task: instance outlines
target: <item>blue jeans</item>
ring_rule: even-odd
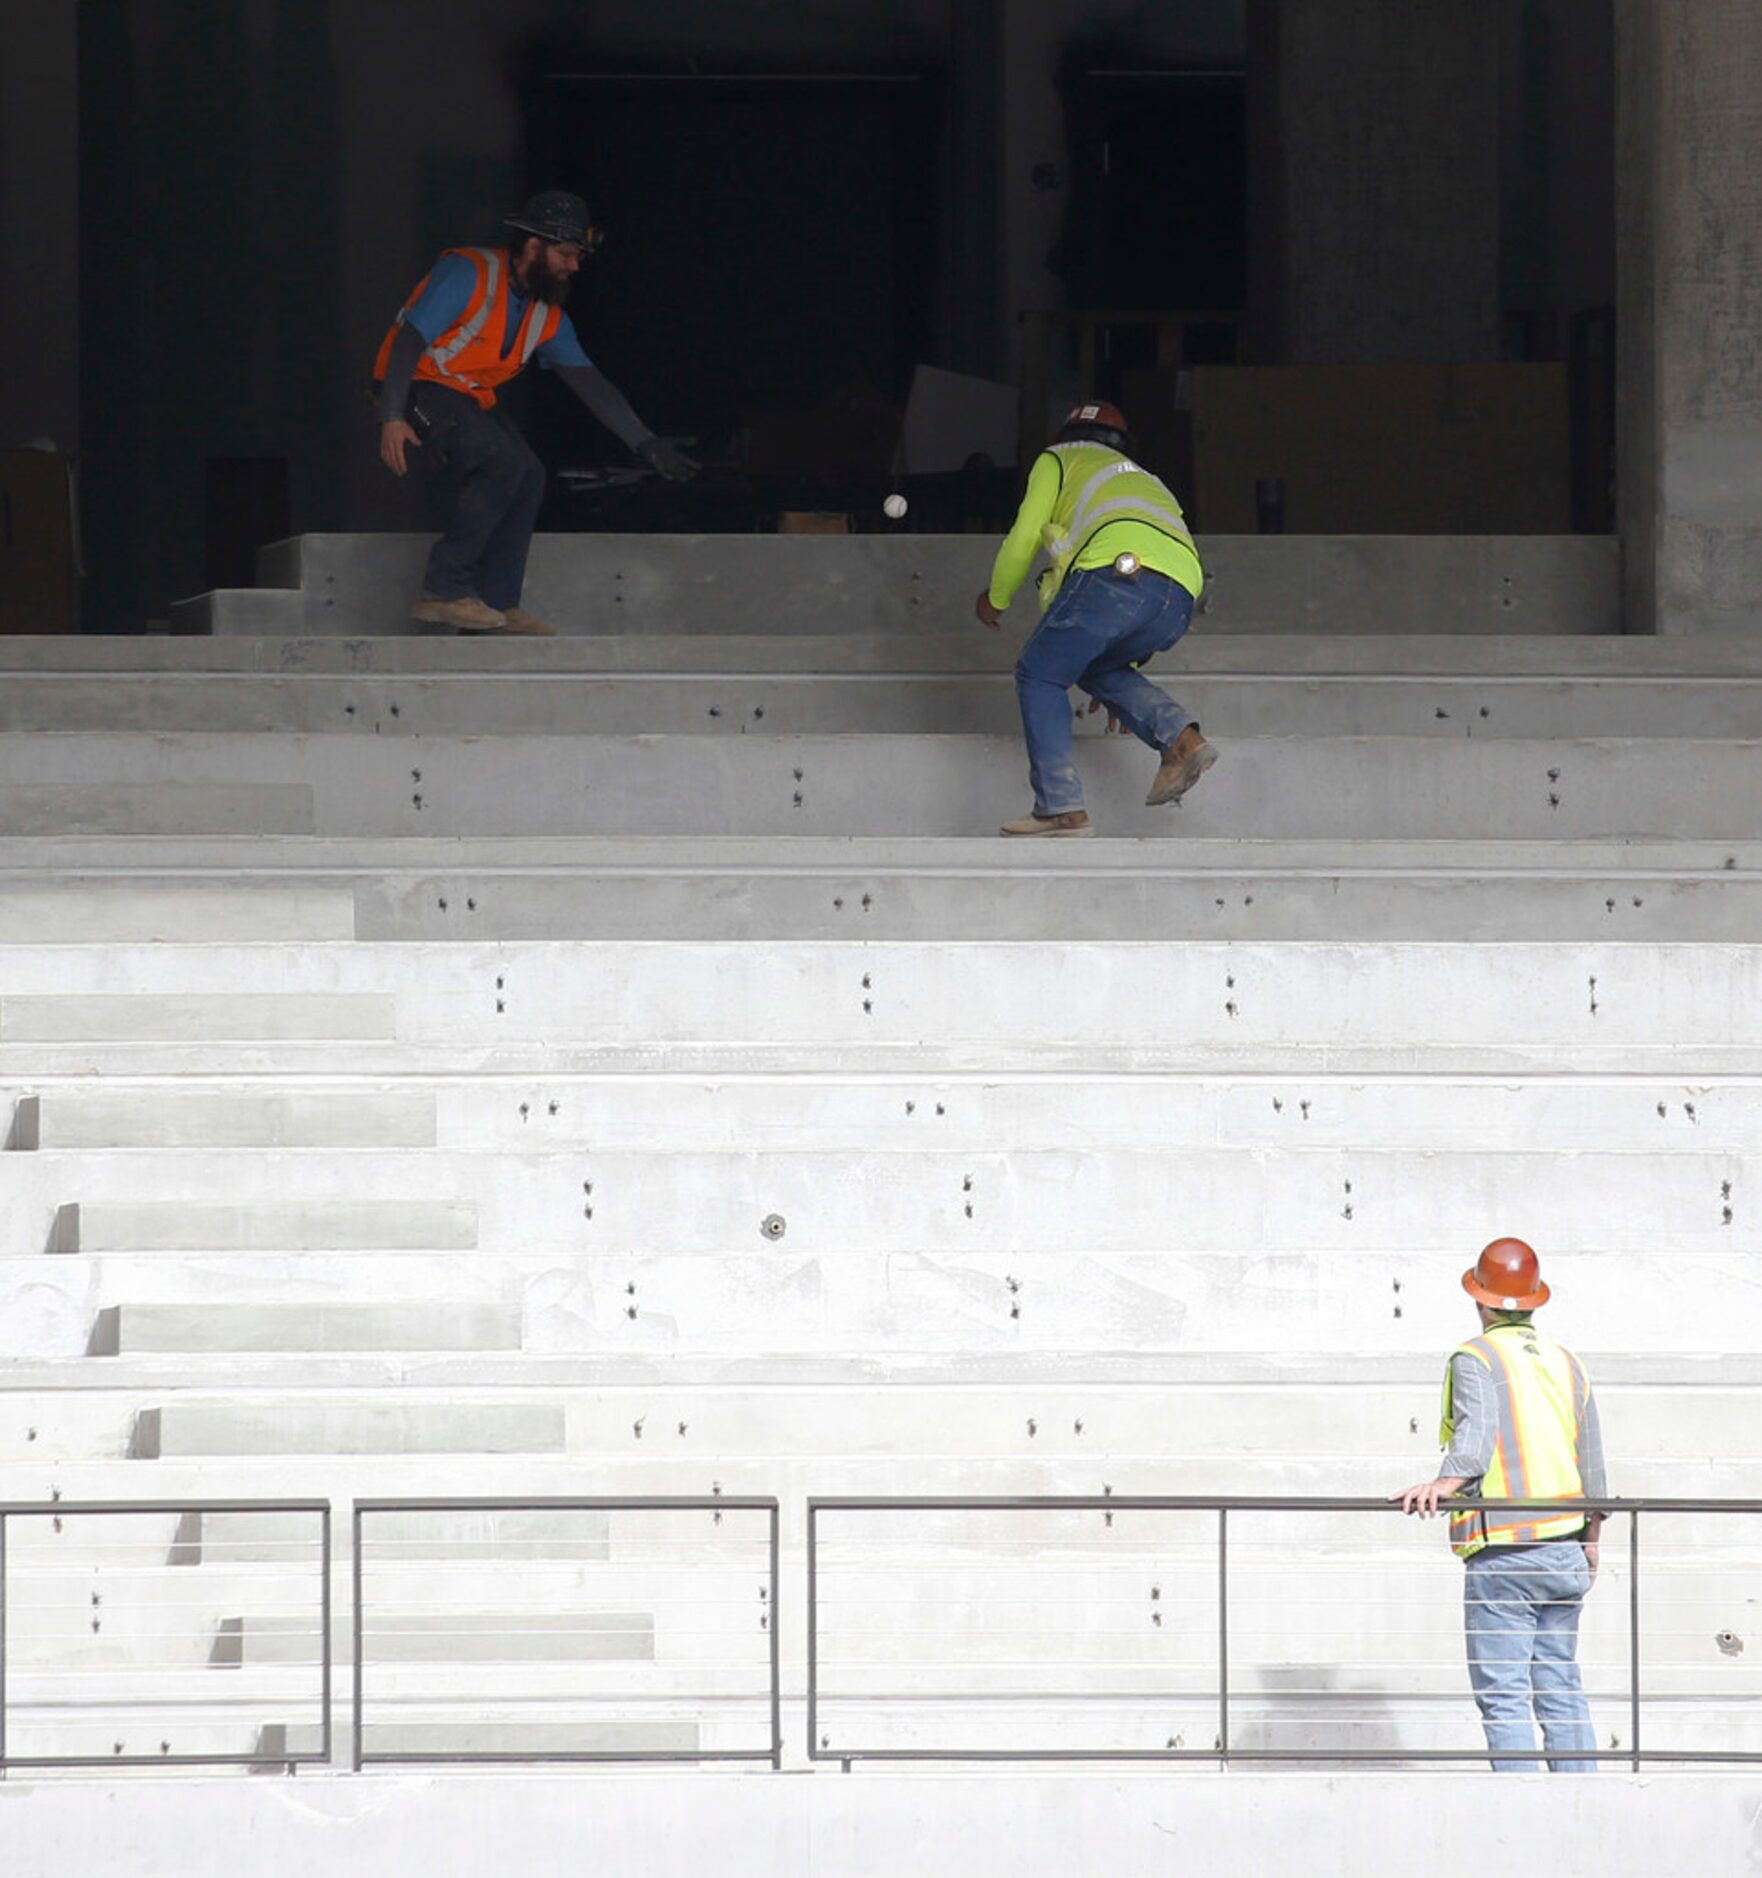
[[[1174,580],[1146,571],[1126,578],[1105,567],[1072,572],[1016,662],[1015,679],[1028,752],[1035,815],[1050,816],[1082,809],[1083,795],[1074,764],[1074,725],[1068,690],[1074,685],[1107,708],[1125,729],[1161,753],[1171,747],[1193,720],[1173,699],[1131,667],[1174,645],[1188,629],[1194,598]]]
[[[546,485],[542,463],[499,406],[484,411],[473,399],[443,386],[419,381],[411,393],[423,446],[418,459],[454,472],[461,486],[448,529],[431,550],[423,586],[424,597],[451,601],[474,595],[498,611],[519,605],[530,541]]]
[[[1465,1575],[1465,1625],[1470,1678],[1490,1751],[1531,1757],[1493,1760],[1496,1771],[1539,1771],[1531,1718],[1532,1703],[1552,1772],[1595,1772],[1596,1762],[1567,1757],[1595,1751],[1596,1743],[1576,1660],[1580,1608],[1592,1580],[1581,1542],[1569,1539],[1522,1547],[1489,1546],[1467,1559]]]

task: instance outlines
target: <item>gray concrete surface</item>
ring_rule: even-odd
[[[1762,598],[1762,533],[1754,495],[1762,480],[1762,363],[1754,339],[1762,314],[1762,289],[1753,258],[1762,234],[1762,204],[1754,188],[1754,153],[1762,121],[1754,75],[1762,56],[1762,14],[1745,0],[1698,0],[1665,10],[1641,0],[1621,0],[1616,9],[1619,75],[1617,155],[1621,253],[1619,324],[1620,521],[1628,558],[1626,605],[1629,630],[1687,634],[1754,625]]]
[[[0,695],[0,732],[126,732],[148,724],[161,733],[352,733],[367,736],[644,735],[702,736],[886,734],[1019,736],[1020,710],[1010,674],[599,675],[550,673],[435,677],[178,675],[14,676]],[[1762,678],[1657,676],[1583,677],[1231,676],[1190,673],[1168,660],[1157,677],[1208,730],[1220,738],[1382,736],[1547,740],[1605,737],[1762,738]],[[1083,711],[1077,698],[1079,736],[1100,736],[1106,719]]]
[[[860,633],[971,629],[973,595],[986,583],[998,541],[987,536],[540,535],[534,539],[524,600],[528,609],[571,633]],[[1613,539],[1592,537],[1306,537],[1211,536],[1200,543],[1208,571],[1207,630],[1223,633],[1605,633],[1618,626],[1617,559]],[[259,584],[301,590],[307,634],[395,634],[422,630],[408,619],[431,537],[411,535],[306,535],[261,551]],[[1011,610],[1006,631],[1030,623],[1036,603],[1028,587]]]
[[[632,633],[534,639],[440,633],[423,637],[307,636],[219,639],[154,636],[0,636],[0,672],[71,677],[111,673],[401,676],[680,675],[705,678],[873,673],[1008,673],[1022,642],[1019,632],[988,633],[974,623],[970,632]],[[1309,678],[1709,678],[1762,676],[1762,641],[1743,631],[1692,636],[1499,634],[1213,634],[1204,620],[1153,666],[1173,676]]]
[[[311,832],[329,836],[460,835],[983,836],[1031,805],[1019,736],[374,737],[345,732],[297,735],[17,732],[0,741],[0,835],[50,831],[39,814],[16,815],[11,793],[69,788],[97,768],[125,783],[123,828],[56,825],[59,832],[209,833],[220,810],[230,832],[286,833],[279,814],[234,816],[241,791],[267,789],[311,802]],[[1558,741],[1412,737],[1222,739],[1222,760],[1180,808],[1144,808],[1156,758],[1130,739],[1093,738],[1078,754],[1088,807],[1101,832],[1132,836],[1417,839],[1749,838],[1762,823],[1762,773],[1751,741],[1665,738]]]

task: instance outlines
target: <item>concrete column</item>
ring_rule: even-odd
[[[1762,631],[1762,186],[1756,153],[1762,145],[1762,11],[1753,0],[1618,0],[1619,506],[1625,569],[1625,624],[1630,632]]]
[[[1499,348],[1499,10],[1484,0],[1249,0],[1252,322],[1257,356],[1297,363],[1464,362],[1495,358]]]

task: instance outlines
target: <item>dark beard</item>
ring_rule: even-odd
[[[566,302],[572,282],[571,277],[558,274],[552,270],[542,249],[533,259],[528,275],[527,285],[534,296],[547,306],[560,307]]]

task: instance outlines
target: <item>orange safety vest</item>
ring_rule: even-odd
[[[1529,1324],[1506,1324],[1460,1345],[1446,1369],[1441,1436],[1446,1451],[1454,1438],[1453,1359],[1460,1354],[1484,1365],[1491,1373],[1497,1400],[1497,1432],[1493,1455],[1479,1485],[1479,1496],[1491,1499],[1568,1499],[1584,1497],[1578,1447],[1591,1392],[1588,1377],[1579,1360],[1563,1347],[1540,1337]],[[1586,1522],[1582,1511],[1557,1514],[1463,1510],[1450,1515],[1451,1547],[1465,1559],[1487,1546],[1529,1545],[1579,1532]]]
[[[507,252],[493,249],[450,249],[444,252],[468,257],[476,268],[476,281],[470,298],[458,321],[428,344],[415,369],[416,380],[436,383],[471,397],[486,410],[496,403],[496,388],[521,372],[537,348],[555,336],[562,322],[561,308],[545,305],[536,296],[529,302],[518,334],[503,356],[510,304]],[[395,338],[429,283],[426,275],[399,313],[378,352],[373,375],[383,383]]]

